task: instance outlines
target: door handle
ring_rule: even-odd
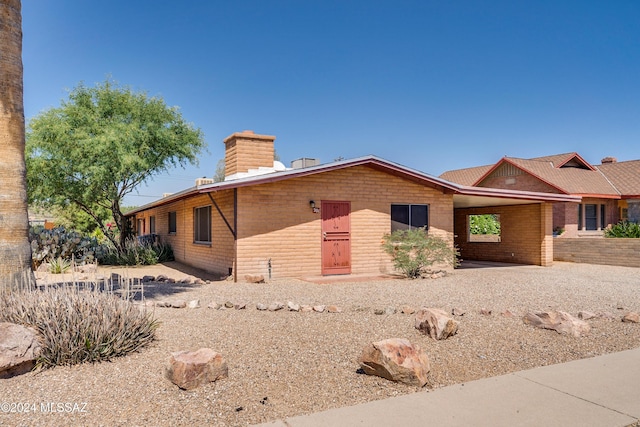
[[[323,232],[323,239],[326,240],[327,240],[327,233],[325,232]]]

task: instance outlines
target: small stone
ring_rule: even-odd
[[[141,278],[142,282],[145,283],[155,281],[155,276],[150,275],[146,275]]]
[[[410,315],[415,313],[416,311],[417,310],[413,307],[409,306],[403,306],[401,310],[401,313]]]
[[[168,280],[168,277],[165,275],[158,275],[155,279],[155,281],[160,282],[164,282]]]
[[[578,318],[582,320],[588,320],[596,317],[596,314],[588,311],[582,311],[578,312]]]
[[[383,315],[385,311],[383,311],[385,310],[381,308],[377,308],[375,309],[374,310],[374,314],[377,315]]]
[[[397,312],[396,308],[391,306],[386,306],[384,312],[387,315],[391,315],[396,313]]]
[[[154,301],[153,301],[148,300],[144,302],[144,305],[147,307],[154,307],[155,305]]]
[[[171,307],[171,303],[166,301],[160,301],[156,302],[156,307]]]
[[[599,312],[595,315],[599,318],[603,320],[610,321],[617,320],[617,319],[612,313],[608,312]]]
[[[492,315],[492,311],[484,308],[480,310],[480,314],[486,316],[490,316]]]
[[[264,283],[265,281],[264,276],[262,275],[245,275],[245,278],[246,282],[251,283]]]
[[[182,300],[176,300],[171,303],[171,307],[174,308],[185,308],[187,305],[186,301]]]
[[[256,309],[260,311],[266,311],[268,308],[265,304],[259,303],[257,304],[256,305]]]
[[[342,311],[343,310],[339,307],[334,305],[329,305],[327,308],[327,312],[332,313],[341,313]]]
[[[455,316],[463,316],[467,313],[463,310],[458,308],[453,308],[451,314]]]
[[[234,308],[237,310],[241,310],[246,309],[247,303],[243,301],[242,301],[234,304]]]
[[[500,314],[504,317],[511,318],[515,316],[514,313],[507,309]]]
[[[211,301],[207,306],[207,308],[212,309],[218,309],[223,305],[214,301]]]
[[[230,301],[226,301],[224,304],[224,307],[227,308],[234,308],[235,304],[234,303]]]
[[[326,306],[324,305],[317,305],[313,306],[313,311],[320,313],[324,312],[326,308]]]
[[[629,312],[622,318],[622,322],[629,323],[640,323],[640,315],[636,312]]]
[[[190,284],[192,283],[192,279],[188,277],[184,278],[180,281],[180,283],[185,284]]]
[[[283,309],[284,308],[284,304],[280,302],[273,302],[273,303],[269,305],[268,310],[273,312],[274,311],[278,311]]]
[[[296,304],[293,302],[288,300],[287,307],[289,311],[299,312],[300,310],[300,305]]]
[[[191,309],[200,308],[200,302],[197,298],[196,300],[192,300],[187,303],[187,307]]]
[[[313,307],[309,305],[301,305],[300,308],[300,312],[309,312],[313,311]]]
[[[176,283],[176,280],[172,278],[168,278],[167,280],[166,278],[166,283],[172,284]]]

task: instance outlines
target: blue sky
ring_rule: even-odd
[[[576,151],[594,165],[607,155],[623,160],[640,159],[640,4],[636,0],[597,1],[409,1],[287,0],[162,2],[146,0],[97,2],[60,0],[52,1],[23,1],[23,45],[25,112],[27,120],[39,112],[58,105],[79,82],[91,85],[111,78],[132,88],[163,97],[168,105],[179,106],[184,117],[203,130],[209,148],[198,165],[161,175],[126,199],[126,204],[142,205],[165,193],[192,187],[195,177],[213,176],[217,161],[225,155],[222,140],[231,133],[247,129],[276,136],[276,149],[285,165],[300,157],[318,157],[324,164],[339,157],[350,158],[372,154],[437,176],[447,170],[493,163],[505,155],[524,158]]]

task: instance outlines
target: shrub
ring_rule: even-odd
[[[626,221],[622,221],[605,230],[605,237],[612,238],[640,238],[640,224],[633,222]]]
[[[470,223],[469,226],[471,234],[494,235],[500,235],[501,231],[501,225],[499,220],[497,214],[484,214],[480,215],[470,215],[469,218]]]
[[[37,362],[37,367],[45,368],[63,365],[72,365],[87,362],[105,361],[136,351],[155,340],[155,332],[159,324],[149,312],[143,311],[129,301],[120,299],[112,294],[98,291],[81,290],[73,286],[11,293],[0,293],[0,320],[24,325],[36,329],[43,337],[43,351]]]
[[[429,267],[436,263],[440,264],[455,265],[456,263],[457,250],[453,249],[448,242],[440,237],[428,235],[426,231],[422,228],[407,230],[398,230],[384,236],[382,246],[386,253],[391,255],[395,268],[409,278],[418,278],[428,271]]]
[[[49,272],[53,274],[60,274],[65,273],[69,271],[71,267],[71,261],[60,257],[49,260]]]
[[[100,260],[100,263],[112,265],[154,265],[160,262],[170,261],[174,260],[173,250],[168,243],[154,242],[141,243],[137,240],[130,240],[126,243],[124,251],[121,252],[111,245],[108,250]]]
[[[43,262],[60,258],[68,261],[73,260],[77,263],[82,264],[92,263],[103,254],[106,250],[104,246],[98,243],[97,239],[90,237],[84,236],[80,233],[73,231],[68,231],[63,227],[57,227],[51,230],[44,229],[41,225],[30,229],[29,235],[32,251],[32,268],[37,269]]]

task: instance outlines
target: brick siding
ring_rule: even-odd
[[[557,238],[553,240],[554,254],[555,261],[568,261],[572,262],[633,267],[640,267],[640,239],[616,238],[583,239],[577,238],[567,238],[561,239]]]

